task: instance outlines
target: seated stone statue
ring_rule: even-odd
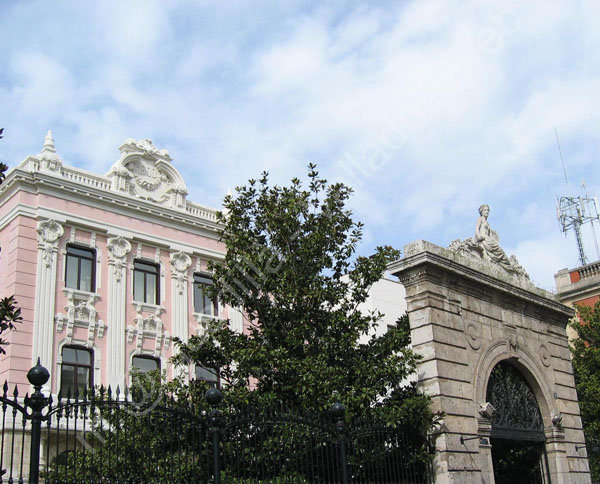
[[[449,249],[461,255],[471,257],[480,258],[499,265],[508,272],[524,278],[529,279],[528,275],[519,263],[514,255],[508,258],[504,250],[500,247],[498,234],[489,226],[488,219],[490,209],[488,205],[484,204],[479,207],[479,212],[480,216],[476,222],[475,233],[474,237],[463,240],[457,239],[450,244]]]
[[[479,207],[479,212],[480,216],[476,222],[475,235],[473,239],[474,244],[478,245],[482,250],[482,257],[486,260],[497,263],[510,271],[514,270],[504,250],[500,247],[498,235],[490,226],[487,220],[490,212],[489,206],[485,204]]]

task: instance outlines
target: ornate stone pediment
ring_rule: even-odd
[[[212,316],[198,313],[194,313],[193,316],[197,323],[197,326],[195,331],[197,336],[202,337],[207,337],[212,334],[218,329],[219,329],[224,322],[217,316]]]
[[[127,138],[120,148],[121,153],[140,153],[142,157],[151,161],[163,160],[171,163],[172,159],[166,149],[162,149],[160,150],[154,146],[153,142],[149,139],[144,139],[137,141],[132,138]]]
[[[168,331],[164,331],[164,325],[160,318],[161,308],[157,309],[154,313],[144,316],[142,305],[138,305],[136,310],[137,314],[135,318],[135,325],[129,325],[126,330],[128,343],[132,344],[135,338],[137,348],[141,349],[143,345],[143,338],[155,339],[155,355],[161,354],[161,348],[168,349],[171,341],[171,337]]]
[[[151,140],[145,139],[137,141],[129,137],[120,148],[121,158],[111,169],[108,176],[113,179],[113,189],[124,192],[136,197],[156,203],[173,207],[183,207],[187,190],[184,182],[180,174],[171,164],[172,159],[166,149],[160,150],[154,146]]]
[[[66,312],[66,316],[59,312],[55,317],[56,323],[56,331],[61,333],[66,325],[66,336],[68,341],[72,342],[74,327],[82,327],[88,330],[87,344],[91,347],[96,336],[99,338],[103,337],[106,326],[102,320],[98,320],[95,305],[97,295],[92,293],[70,289],[65,289],[64,291],[67,297],[67,304],[64,308]]]

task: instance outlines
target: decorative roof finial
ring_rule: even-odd
[[[41,153],[46,152],[56,153],[56,150],[54,144],[54,139],[53,139],[51,130],[50,129],[45,137],[44,145]]]

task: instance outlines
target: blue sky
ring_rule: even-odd
[[[118,146],[127,138],[151,138],[158,147],[167,149],[187,182],[191,200],[217,207],[226,191],[267,169],[278,184],[305,173],[307,162],[316,162],[325,178],[347,182],[356,192],[351,204],[357,219],[365,222],[365,238],[359,252],[368,254],[375,245],[390,244],[398,248],[421,237],[442,246],[473,234],[479,204],[491,205],[490,221],[507,253],[514,254],[538,285],[552,290],[555,271],[579,265],[574,235],[562,236],[556,218],[556,196],[584,194],[579,181],[585,177],[588,194],[600,195],[599,149],[600,143],[600,4],[596,1],[462,1],[444,0],[376,2],[213,1],[151,0],[53,1],[4,0],[0,5],[0,125],[6,129],[0,148],[0,159],[13,166],[40,149],[47,129],[52,129],[59,154],[67,164],[104,174],[118,157]],[[569,183],[565,182],[553,128],[558,130]],[[597,258],[591,239],[585,235],[589,258]]]

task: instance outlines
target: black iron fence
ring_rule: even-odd
[[[101,390],[55,399],[45,397],[40,390],[50,376],[38,363],[27,375],[35,390],[31,397],[20,398],[16,389],[10,395],[6,383],[1,398],[3,412],[0,465],[5,482],[79,483],[133,483],[296,484],[402,483],[427,484],[433,482],[430,462],[431,448],[425,435],[410,428],[393,428],[372,420],[347,422],[343,405],[335,404],[327,415],[316,415],[282,408],[247,408],[224,411],[219,410],[222,395],[218,389],[209,390],[206,397],[211,409],[207,412],[171,398],[143,404],[127,392]]]

